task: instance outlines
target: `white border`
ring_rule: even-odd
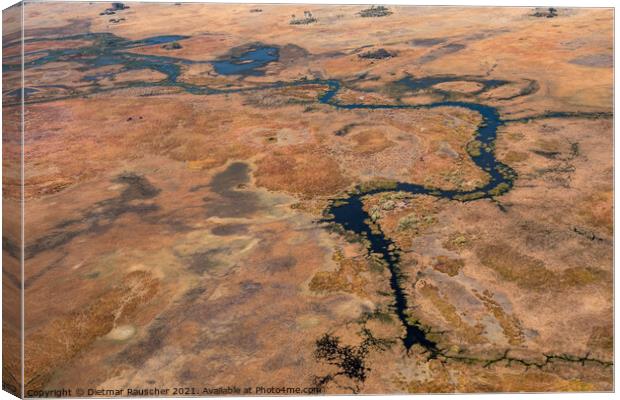
[[[505,1],[473,0],[427,0],[419,1],[393,0],[373,2],[366,0],[313,0],[309,1],[297,0],[278,1],[260,0],[236,0],[232,1],[220,0],[201,1],[197,0],[180,0],[186,3],[199,3],[203,2],[218,3],[280,4],[343,4],[348,5],[379,4],[425,6],[472,6],[483,7],[487,6],[516,7],[601,7],[610,8],[615,7],[615,2],[607,0],[591,0],[584,2],[574,0],[556,1],[544,1],[522,0],[518,3]],[[526,400],[537,399],[551,400],[564,399],[605,399],[620,398],[619,393],[574,393],[520,394],[511,393],[507,394],[448,394],[426,395],[383,395],[373,396],[373,398],[384,400],[407,400],[412,398],[424,400],[448,396],[463,400],[494,399]],[[615,367],[618,363],[618,335],[614,335],[614,377],[616,379]],[[614,192],[614,222],[618,220],[619,213],[617,199]],[[17,2],[12,0],[0,0],[0,5],[3,10]],[[4,391],[0,391],[0,400],[16,399],[15,397]],[[614,68],[614,113],[618,98],[618,93],[615,89],[616,70]],[[323,397],[354,400],[359,396],[321,396]],[[618,260],[618,247],[614,236],[614,259]],[[614,140],[614,171],[618,161],[618,156],[615,150],[616,141]],[[620,177],[614,173],[614,189],[620,184]],[[176,2],[173,0],[150,0],[147,2],[160,3]],[[618,269],[615,260],[614,263],[614,282],[617,282]],[[226,399],[235,400],[249,399],[247,397],[225,397]],[[297,397],[303,399],[316,399],[316,396]],[[46,0],[26,0],[31,3],[48,1]],[[112,2],[105,0],[91,0],[89,1],[107,3]],[[617,135],[617,128],[614,122],[614,139]],[[618,303],[618,299],[614,297],[614,311]],[[618,23],[614,16],[614,33]],[[62,0],[68,2],[79,2],[82,0]],[[0,206],[0,224],[2,220],[2,210]],[[256,399],[263,399],[268,397],[249,397]],[[617,322],[617,316],[614,312],[614,322]],[[22,154],[22,174],[24,173]],[[614,51],[616,39],[614,34]],[[22,104],[22,118],[24,109]],[[23,214],[22,212],[22,228],[23,226]],[[181,397],[172,399],[185,399]],[[22,231],[22,244],[23,240],[23,229]],[[614,379],[614,383],[618,382]]]

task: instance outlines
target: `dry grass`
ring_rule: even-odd
[[[355,134],[352,138],[356,144],[353,148],[356,152],[364,154],[371,154],[380,152],[395,145],[395,143],[389,140],[383,132],[376,130],[368,129]]]
[[[365,289],[368,285],[367,279],[361,275],[370,268],[365,260],[358,258],[346,258],[340,250],[337,250],[331,258],[339,265],[335,271],[318,271],[311,280],[309,286],[310,290],[317,293],[331,293],[339,291],[349,293],[354,293],[362,297],[368,297]]]
[[[308,104],[315,103],[319,93],[325,87],[320,85],[306,85],[308,86],[288,87],[262,91],[250,92],[245,95],[245,104],[259,108],[264,108],[271,109],[279,107],[283,107],[294,104]]]
[[[121,324],[128,321],[137,314],[139,306],[149,301],[157,293],[159,285],[158,281],[152,277],[150,273],[143,271],[136,271],[126,274],[121,284],[106,291],[88,306],[83,309],[74,311],[66,315],[61,316],[28,337],[25,342],[27,355],[25,369],[26,389],[41,389],[57,368],[68,361],[95,340],[111,331],[117,323]]]
[[[592,328],[592,332],[588,341],[588,348],[594,349],[601,350],[605,352],[613,352],[613,325],[609,325],[601,326],[596,326]]]
[[[458,259],[450,258],[446,256],[438,256],[434,265],[433,264],[433,268],[438,271],[446,274],[452,277],[458,275],[459,271],[463,268],[465,264],[462,259]]]
[[[420,282],[417,288],[421,295],[432,303],[434,307],[449,326],[451,330],[455,331],[456,335],[468,344],[479,344],[487,341],[482,335],[484,329],[482,325],[471,326],[462,319],[456,307],[444,296],[440,293],[439,288],[430,283],[424,282]]]
[[[592,391],[596,386],[577,379],[565,379],[551,373],[533,370],[527,370],[519,373],[509,372],[497,373],[499,371],[476,368],[472,371],[472,366],[466,367],[454,367],[450,369],[438,367],[433,371],[433,378],[420,381],[413,380],[409,381],[403,378],[397,379],[395,383],[404,390],[410,393],[443,393],[454,392],[458,393],[481,392],[533,392]],[[476,374],[473,380],[471,374]]]
[[[476,293],[476,295],[483,303],[486,308],[495,318],[498,322],[511,345],[521,345],[524,341],[524,337],[520,321],[515,317],[517,316],[507,314],[506,312],[498,302],[493,299],[493,294],[486,290],[482,293]]]
[[[592,227],[602,230],[609,235],[613,234],[613,191],[600,191],[586,198],[578,205],[577,210],[578,214],[585,223]]]
[[[567,288],[583,286],[604,281],[609,279],[609,273],[593,267],[572,267],[560,272],[554,272],[547,268],[543,261],[521,253],[507,244],[500,241],[500,243],[477,247],[476,253],[482,264],[493,270],[504,280],[513,282],[522,288],[532,290],[567,289]]]
[[[501,242],[496,244],[491,244],[481,247],[476,250],[477,255],[483,265],[493,270],[504,280],[516,283],[519,286],[524,288],[538,290],[558,285],[558,280],[554,273],[547,269],[543,261],[523,254],[514,249],[507,244]]]
[[[525,161],[529,158],[529,154],[525,152],[516,151],[510,150],[502,157],[502,161],[508,164],[516,163]]]
[[[258,167],[255,174],[257,185],[276,191],[283,191],[308,197],[324,195],[333,195],[347,187],[350,182],[341,173],[338,163],[323,148],[312,145],[299,145],[276,150],[268,154],[258,162]]]

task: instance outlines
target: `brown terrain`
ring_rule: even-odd
[[[290,5],[126,3],[125,10],[107,4],[47,2],[23,5],[25,46],[24,207],[24,282],[20,270],[20,114],[20,7],[4,10],[3,64],[12,66],[3,73],[4,220],[3,243],[3,382],[9,391],[20,392],[19,291],[23,282],[25,303],[25,394],[64,388],[122,389],[193,388],[189,395],[205,395],[204,387],[315,387],[327,393],[395,393],[533,391],[613,391],[613,146],[613,9],[593,9],[467,8]],[[330,221],[330,208],[345,201],[358,192],[372,235],[387,239],[398,264],[373,250],[369,239]],[[251,69],[252,60],[235,63],[243,72],[228,74],[217,65],[263,47],[276,48],[277,58]],[[476,104],[496,110],[501,121],[488,144],[474,137],[485,124],[481,112],[449,102]],[[492,175],[474,160],[484,153],[515,171],[515,177],[493,187]],[[417,342],[408,349],[402,340],[410,327],[418,327],[436,347]],[[403,319],[395,306],[394,271],[406,302]],[[433,193],[417,194],[396,188],[396,182],[419,184]],[[166,35],[183,35],[175,39],[145,40]]]

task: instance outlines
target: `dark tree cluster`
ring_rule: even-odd
[[[290,24],[293,25],[303,25],[308,24],[315,23],[318,21],[313,15],[310,11],[304,11],[304,15],[303,18],[298,18],[293,14],[291,17]]]
[[[393,57],[397,56],[396,55],[396,53],[387,50],[382,48],[373,51],[369,51],[358,55],[359,58],[370,59],[385,59]]]
[[[117,11],[120,11],[131,8],[123,3],[117,2],[113,2],[110,8],[108,8],[101,13],[99,14],[102,15],[112,15],[116,14]]]
[[[371,350],[385,350],[393,343],[388,340],[375,338],[372,334],[370,330],[364,327],[360,332],[360,336],[364,338],[360,344],[356,346],[340,344],[340,338],[331,334],[327,333],[317,340],[314,355],[316,360],[325,362],[337,368],[336,372],[321,376],[315,377],[314,384],[318,387],[323,387],[340,376],[345,377],[352,381],[353,386],[349,387],[354,393],[358,393],[361,385],[366,379],[370,369],[366,364],[366,358]]]
[[[532,15],[532,16],[542,18],[552,18],[558,16],[557,9],[555,8],[549,8],[547,9],[537,9]]]
[[[382,17],[387,16],[392,14],[392,13],[387,7],[383,6],[371,6],[370,8],[360,11],[359,14],[362,17]]]
[[[124,3],[118,2],[113,2],[112,5],[112,9],[118,11],[126,9],[129,9],[130,7],[125,5]]]
[[[177,42],[173,42],[171,43],[167,43],[163,45],[162,46],[163,49],[168,50],[177,50],[182,48],[181,44]]]

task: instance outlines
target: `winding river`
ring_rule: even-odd
[[[412,109],[446,107],[456,107],[471,110],[480,114],[482,120],[477,127],[473,140],[478,143],[475,153],[470,152],[470,156],[475,164],[489,174],[490,180],[482,187],[467,191],[443,190],[405,182],[399,182],[387,188],[381,188],[364,191],[357,189],[346,198],[333,202],[328,211],[333,217],[332,221],[347,230],[366,237],[370,244],[369,252],[381,254],[390,271],[390,284],[394,297],[395,311],[406,332],[402,340],[404,346],[408,351],[416,343],[430,353],[430,357],[434,357],[441,353],[436,343],[427,337],[427,332],[422,325],[409,316],[407,298],[402,285],[405,277],[400,269],[400,255],[395,243],[376,227],[372,228],[370,224],[370,217],[363,207],[363,197],[383,192],[400,191],[416,195],[428,195],[451,200],[468,201],[492,197],[504,193],[512,188],[516,172],[496,159],[493,150],[498,127],[503,124],[498,111],[492,107],[476,103],[443,101],[424,105],[394,105],[340,104],[332,100],[340,87],[339,83],[331,82],[330,90],[319,98],[320,102],[347,109]]]
[[[112,89],[99,87],[96,74],[84,79],[92,81],[94,93],[126,87],[174,86],[196,95],[204,95],[247,92],[294,86],[319,85],[327,88],[317,98],[318,102],[340,109],[354,110],[359,109],[383,110],[392,109],[430,109],[444,107],[465,109],[478,113],[482,118],[469,145],[475,144],[468,152],[473,162],[489,176],[488,182],[481,187],[469,191],[444,190],[406,182],[398,182],[388,188],[376,188],[364,190],[358,187],[348,193],[346,197],[333,200],[327,211],[327,221],[337,224],[346,230],[365,237],[369,243],[369,252],[380,254],[389,268],[394,310],[405,331],[402,341],[407,351],[417,344],[427,351],[432,358],[442,353],[437,344],[428,337],[428,331],[408,314],[410,307],[403,285],[406,278],[400,268],[400,253],[395,243],[376,226],[371,226],[370,218],[363,206],[364,196],[385,192],[401,191],[414,195],[427,195],[455,201],[471,201],[496,197],[510,190],[516,177],[515,171],[497,160],[493,151],[498,128],[508,121],[503,121],[497,109],[491,106],[475,102],[453,101],[444,100],[423,105],[342,103],[336,98],[344,82],[333,79],[304,80],[289,82],[276,82],[248,88],[217,89],[178,81],[182,65],[210,62],[218,74],[256,76],[264,74],[263,67],[278,60],[278,48],[267,46],[251,46],[245,51],[226,59],[210,61],[194,61],[171,57],[138,54],[130,51],[136,47],[154,43],[158,44],[181,40],[184,36],[164,36],[135,41],[127,40],[107,33],[79,35],[65,38],[61,40],[78,39],[92,40],[93,44],[89,47],[33,52],[27,55],[34,58],[24,64],[25,68],[31,68],[52,62],[78,62],[87,69],[110,65],[122,65],[121,71],[144,69],[149,69],[163,73],[167,77],[159,82],[136,82],[118,85]],[[413,91],[430,88],[435,85],[456,80],[469,80],[481,85],[480,93],[508,83],[508,81],[433,76],[419,79],[406,78],[399,82]],[[8,71],[18,69],[18,64],[4,64],[3,70]],[[39,88],[25,88],[26,102],[30,94],[35,93]],[[75,97],[79,94],[69,94],[52,100]]]

